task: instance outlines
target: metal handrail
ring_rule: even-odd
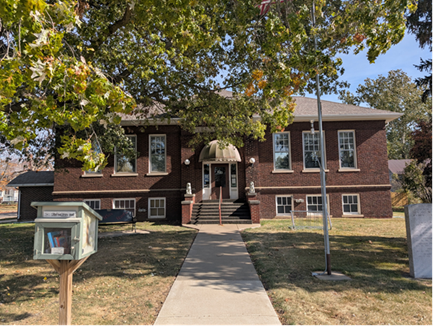
[[[222,225],[221,211],[222,197],[222,188],[220,185],[220,189],[219,204],[219,217],[220,225]]]

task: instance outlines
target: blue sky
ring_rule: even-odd
[[[378,57],[373,65],[369,63],[366,55],[366,51],[362,52],[357,55],[350,54],[341,56],[345,72],[341,79],[350,82],[350,91],[354,94],[359,84],[363,84],[366,78],[374,79],[381,75],[386,76],[390,70],[400,69],[405,72],[413,79],[427,74],[421,73],[413,66],[420,63],[420,58],[427,59],[432,57],[431,52],[427,49],[421,49],[412,34],[406,34],[403,40],[398,44],[394,46],[386,53]],[[341,102],[336,94],[331,95],[323,95],[321,99],[330,101]],[[306,94],[307,97],[315,97],[315,94]]]

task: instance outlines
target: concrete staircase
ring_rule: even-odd
[[[221,210],[221,216],[223,224],[252,224],[248,205],[244,202],[240,202],[236,200],[232,200],[224,199],[222,203]],[[204,200],[204,201],[197,203],[193,205],[193,209],[192,216],[190,224],[219,224],[219,205],[218,200]]]

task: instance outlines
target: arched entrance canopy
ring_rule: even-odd
[[[240,154],[236,147],[231,144],[222,149],[218,144],[218,140],[213,140],[206,146],[202,150],[199,157],[199,162],[241,162]]]

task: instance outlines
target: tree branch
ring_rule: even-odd
[[[91,42],[91,47],[95,48],[96,47],[97,47],[102,43],[104,38],[113,34],[119,29],[129,23],[131,19],[132,13],[130,6],[127,5],[125,12],[122,18],[109,26],[101,33],[99,38]]]

